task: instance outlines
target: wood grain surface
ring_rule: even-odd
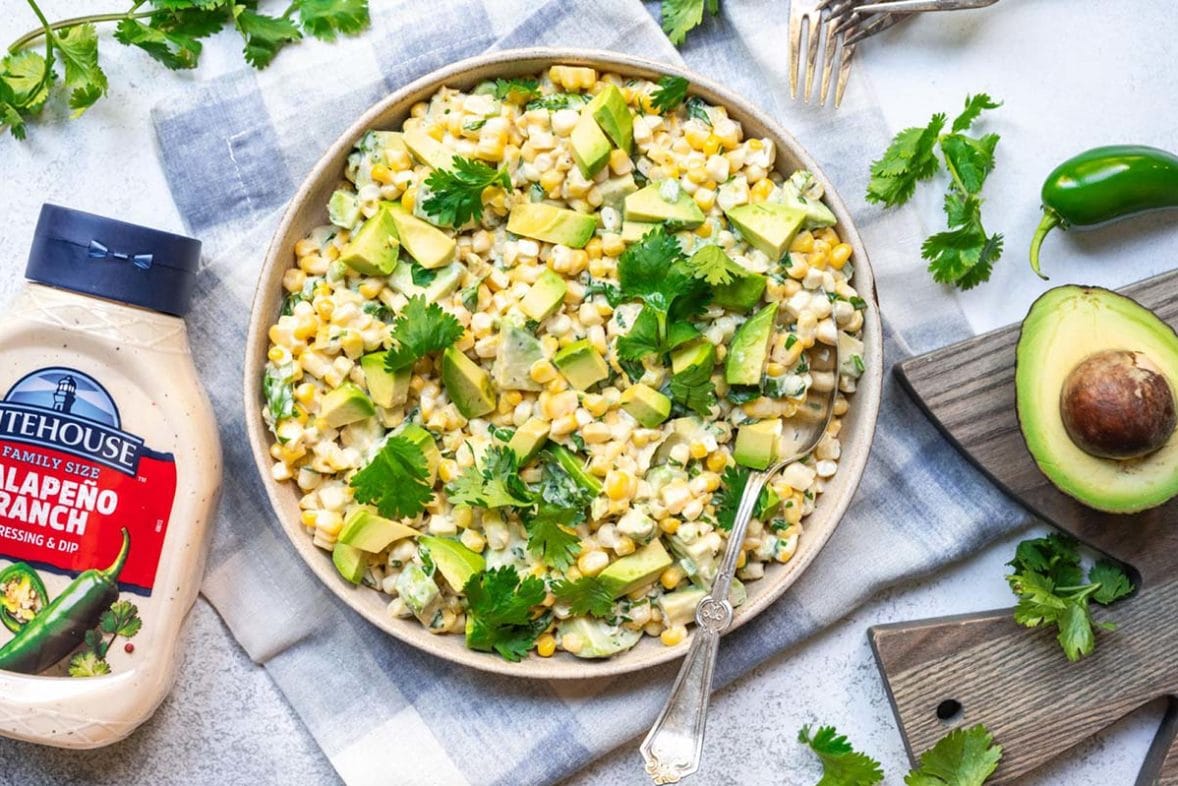
[[[1015,348],[1019,332],[1017,324],[898,364],[896,374],[945,434],[1002,488],[1037,515],[1132,569],[1139,587],[1136,594],[1108,609],[1096,607],[1095,618],[1116,620],[1117,631],[1100,633],[1095,654],[1075,664],[1067,662],[1051,631],[1026,629],[1015,624],[1009,610],[873,627],[869,633],[909,754],[914,758],[954,727],[984,723],[1005,750],[993,783],[1009,783],[1148,702],[1169,695],[1172,702],[1136,784],[1178,784],[1178,618],[1178,500],[1140,514],[1116,515],[1095,512],[1055,489],[1035,465],[1020,435],[1015,406]],[[1121,290],[1178,327],[1178,271],[1138,283]],[[944,721],[937,713],[956,708],[961,710]]]

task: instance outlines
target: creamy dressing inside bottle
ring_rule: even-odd
[[[121,740],[152,715],[172,685],[181,626],[199,588],[221,476],[221,456],[214,417],[190,357],[183,317],[190,303],[200,251],[199,241],[50,205],[43,206],[26,273],[29,282],[0,320],[0,735],[65,747],[92,748]]]

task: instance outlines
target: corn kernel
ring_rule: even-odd
[[[664,570],[660,576],[660,583],[668,591],[674,590],[677,585],[685,578],[685,572],[683,568],[676,564]]]
[[[385,185],[390,184],[393,180],[393,176],[388,166],[381,163],[377,163],[372,166],[370,174],[373,180]]]
[[[853,250],[849,244],[845,243],[839,243],[832,248],[830,255],[830,267],[841,270],[849,259]]]
[[[562,636],[561,643],[563,649],[570,653],[575,655],[583,649],[584,643],[581,637],[574,633],[567,633]]]
[[[403,195],[401,203],[407,212],[412,212],[414,208],[417,192],[416,188],[408,188]]]
[[[552,363],[546,360],[539,360],[532,364],[529,370],[529,376],[535,382],[543,384],[553,381],[557,376],[556,370]]]
[[[634,477],[624,470],[614,470],[608,473],[605,483],[605,491],[610,500],[618,501],[631,498],[637,490],[637,483]]]
[[[714,133],[709,135],[704,141],[700,149],[707,157],[717,153],[721,145],[721,139]]]
[[[365,280],[358,288],[359,294],[366,299],[376,299],[383,288],[383,284],[379,281],[373,280]]]
[[[750,203],[758,203],[766,201],[772,192],[774,184],[768,177],[759,181],[750,189],[749,196]]]
[[[314,241],[309,238],[304,238],[295,243],[294,250],[296,257],[303,257],[318,253],[319,247]]]
[[[727,465],[728,459],[726,452],[722,450],[716,450],[707,458],[706,465],[709,471],[714,473],[718,473],[725,469]]]
[[[709,238],[713,233],[713,226],[711,222],[706,221],[695,230],[696,235],[702,238]]]
[[[549,194],[553,194],[561,185],[564,179],[563,173],[554,169],[550,169],[542,174],[539,182],[542,188]]]
[[[633,554],[636,549],[636,545],[632,538],[624,535],[619,537],[614,547],[615,553],[619,556],[627,556]]]
[[[675,646],[682,642],[686,637],[686,628],[682,625],[676,625],[662,631],[660,635],[660,640],[664,646]]]
[[[316,511],[312,510],[304,510],[301,514],[300,519],[303,525],[310,527],[315,526],[316,518]]]
[[[447,483],[453,480],[458,474],[458,469],[457,462],[452,459],[444,459],[439,463],[438,470],[438,476],[440,480]]]
[[[665,517],[659,521],[659,527],[661,531],[669,535],[675,534],[678,530],[681,524],[680,519],[673,517]]]
[[[546,658],[550,657],[554,654],[556,646],[555,637],[547,633],[541,636],[537,639],[536,648],[537,655]]]
[[[276,346],[272,346],[268,351],[267,356],[269,360],[275,363],[281,363],[286,357],[286,351],[280,347]]]
[[[315,387],[313,384],[308,382],[298,386],[295,391],[295,397],[298,402],[305,405],[310,403],[314,395]]]
[[[696,459],[702,459],[708,455],[708,448],[703,442],[695,441],[690,444],[689,449],[691,458]]]
[[[736,563],[736,568],[739,569],[743,568],[747,563],[747,551],[741,550],[738,555]]]
[[[711,210],[715,203],[717,194],[713,188],[701,187],[693,195],[693,199],[702,211],[706,212]],[[706,223],[700,226],[707,226],[707,221]]]
[[[766,365],[766,372],[768,376],[778,377],[784,375],[786,368],[781,364],[772,362]]]
[[[598,549],[582,551],[577,560],[577,566],[583,576],[596,576],[609,565],[609,557],[605,552]]]
[[[813,251],[814,239],[812,233],[808,230],[804,230],[796,235],[789,248],[790,252],[807,253]]]

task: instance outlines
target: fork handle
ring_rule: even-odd
[[[862,14],[885,13],[895,13],[900,14],[971,9],[984,7],[994,4],[998,0],[886,0],[882,2],[869,3],[856,6],[854,10]]]

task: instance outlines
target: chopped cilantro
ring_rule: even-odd
[[[597,576],[585,576],[574,581],[560,580],[552,588],[557,600],[568,605],[573,615],[589,615],[601,618],[611,616],[613,611],[613,598],[611,592]]]
[[[651,105],[661,114],[665,114],[675,109],[685,100],[689,86],[688,80],[683,77],[670,75],[664,75],[658,82],[658,86],[651,94]]]
[[[873,786],[883,781],[884,775],[881,764],[865,754],[855,751],[844,735],[839,734],[833,726],[825,726],[817,729],[811,737],[810,726],[804,726],[800,731],[798,737],[799,742],[807,744],[819,758],[823,766],[823,776],[816,786]]]
[[[405,437],[397,435],[389,437],[379,451],[365,467],[353,475],[349,483],[353,489],[357,502],[374,504],[382,516],[391,519],[417,516],[433,498],[433,493],[428,481],[428,467],[426,459],[420,447]]]
[[[498,186],[508,191],[511,187],[511,179],[505,168],[493,169],[483,162],[456,155],[452,161],[452,169],[434,169],[424,182],[429,192],[422,204],[422,209],[441,223],[450,226],[461,226],[471,220],[480,220],[483,212],[483,193],[489,187]]]
[[[533,618],[532,609],[542,603],[546,595],[546,589],[543,581],[533,576],[521,580],[515,568],[508,564],[495,569],[474,574],[462,589],[466,597],[469,622],[466,634],[467,646],[474,650],[497,653],[506,660],[516,662],[522,659],[548,624],[547,617]]]
[[[457,319],[436,304],[427,304],[423,296],[415,296],[408,301],[391,327],[390,334],[396,345],[386,354],[386,369],[392,373],[411,366],[418,360],[431,353],[443,350],[455,343],[463,335],[464,329]]]

